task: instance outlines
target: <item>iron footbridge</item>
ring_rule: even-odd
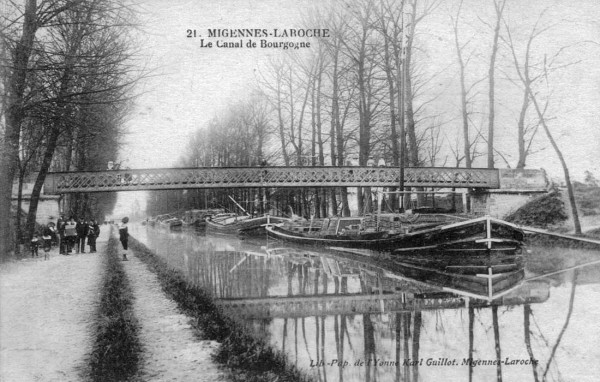
[[[44,194],[58,194],[84,192],[128,191],[206,188],[216,189],[220,188],[301,187],[398,187],[400,180],[400,167],[328,167],[248,167],[226,168],[174,168],[152,169],[134,169],[76,172],[52,172],[47,175],[44,187]],[[495,189],[500,188],[499,169],[465,168],[404,168],[404,185],[412,187],[431,187],[444,188],[448,187],[465,188]]]

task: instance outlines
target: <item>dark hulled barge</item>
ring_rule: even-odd
[[[351,248],[360,248],[399,253],[409,251],[431,250],[471,252],[510,252],[519,249],[523,244],[524,236],[523,231],[513,224],[487,216],[478,218],[451,222],[452,217],[444,215],[436,219],[430,216],[422,221],[415,219],[403,221],[398,214],[398,224],[392,229],[382,229],[384,225],[379,218],[343,218],[323,219],[322,222],[307,224],[292,223],[280,225],[268,225],[266,229],[269,237],[296,244]],[[376,227],[372,227],[374,220]]]

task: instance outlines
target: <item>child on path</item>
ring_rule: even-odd
[[[43,248],[45,253],[45,259],[49,258],[48,257],[48,253],[51,249],[52,241],[54,233],[53,229],[54,223],[50,222],[43,230],[42,235],[43,244]]]
[[[31,257],[38,257],[38,249],[40,245],[40,241],[38,235],[36,234],[34,234],[30,244],[31,253]]]
[[[129,220],[128,217],[124,217],[119,225],[119,238],[122,244],[124,251],[125,251],[123,255],[123,261],[127,261],[128,239],[128,229],[127,224]]]

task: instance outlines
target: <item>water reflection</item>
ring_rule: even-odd
[[[597,323],[600,313],[596,307],[600,292],[600,256],[594,252],[532,249],[531,253],[493,258],[472,258],[442,257],[426,259],[408,256],[391,259],[387,254],[286,247],[261,240],[252,242],[231,237],[210,237],[187,232],[165,232],[138,226],[132,234],[166,259],[170,265],[186,272],[190,282],[210,290],[225,312],[244,321],[258,333],[288,354],[290,360],[320,381],[341,381],[520,380],[595,380],[591,376],[600,375],[600,352],[593,342],[600,333]]]

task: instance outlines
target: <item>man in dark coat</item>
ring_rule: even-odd
[[[87,236],[88,232],[88,225],[86,221],[85,222],[83,218],[80,218],[76,225],[77,238],[76,239],[76,253],[85,253],[85,240]]]
[[[65,230],[66,221],[63,215],[61,215],[58,220],[57,223],[56,230],[57,228],[57,238],[59,249],[59,253],[65,255],[66,251]]]
[[[90,247],[90,252],[95,254],[96,250],[96,240],[100,233],[100,228],[95,219],[91,219],[88,225],[88,231],[87,236],[88,244]]]

